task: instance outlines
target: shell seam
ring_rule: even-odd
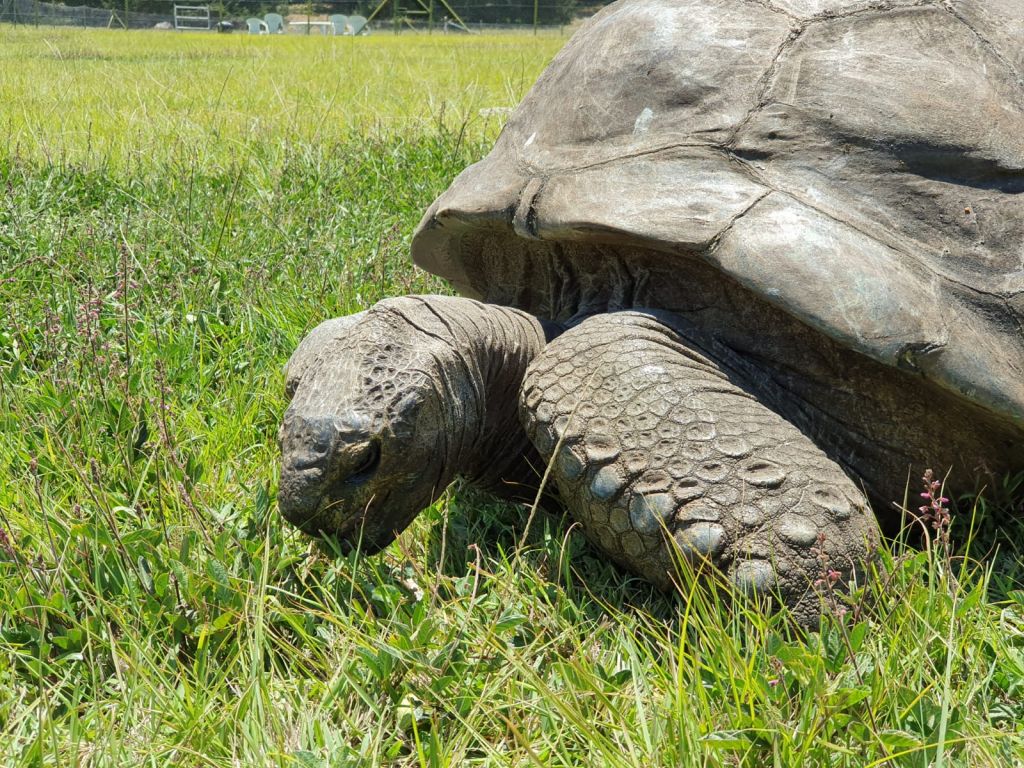
[[[960,13],[948,2],[943,4],[943,7],[948,14],[968,29],[989,52],[993,54],[1015,77],[1019,85],[1024,85],[1024,73],[1018,70],[1016,66],[1003,55],[999,47],[988,38],[982,34]]]

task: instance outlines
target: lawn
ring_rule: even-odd
[[[802,634],[782,614],[766,615],[716,589],[684,589],[688,597],[660,595],[606,563],[561,516],[497,503],[464,489],[452,489],[378,559],[340,557],[283,525],[276,512],[276,429],[284,408],[281,367],[303,334],[324,318],[361,310],[384,296],[447,289],[407,263],[409,237],[423,210],[463,167],[486,153],[507,107],[513,106],[564,40],[545,36],[446,37],[382,34],[356,39],[0,28],[0,559],[0,765],[7,766],[945,766],[1024,766],[1024,478],[1010,478],[956,504],[950,546],[889,546],[871,585],[834,605],[817,634]]]
[[[498,131],[503,110],[515,105],[565,39],[551,34],[460,37],[380,34],[367,37],[265,36],[64,30],[0,27],[0,99],[0,140],[5,154],[57,162],[70,157],[96,168],[113,164],[143,175],[169,160],[199,169],[235,166],[253,152],[287,151],[306,144],[324,149],[362,135],[423,135],[442,121],[455,126],[471,119],[474,139]]]

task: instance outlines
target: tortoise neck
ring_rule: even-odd
[[[523,428],[519,415],[519,397],[523,378],[529,365],[554,334],[553,328],[545,326],[536,317],[514,309],[484,305],[478,305],[485,308],[486,326],[475,336],[476,358],[481,361],[483,409],[484,419],[465,464],[464,477],[477,485],[512,498],[532,498],[540,476],[539,459]]]
[[[512,497],[530,496],[536,486],[534,451],[519,420],[518,411],[519,390],[528,365],[557,331],[531,315],[513,308],[484,304],[470,299],[432,296],[416,297],[421,309],[406,319],[434,341],[442,341],[451,349],[446,361],[439,360],[438,380],[443,389],[442,400],[445,404],[441,439],[450,477],[460,476],[477,486]]]

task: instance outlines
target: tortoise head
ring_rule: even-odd
[[[291,399],[278,435],[282,456],[278,504],[283,517],[310,535],[336,535],[343,543],[371,554],[388,545],[454,479],[452,402],[458,400],[453,377],[442,374],[452,350],[438,338],[422,333],[400,311],[413,299],[383,301],[368,311],[324,323],[311,332],[294,353],[286,368],[286,391]]]

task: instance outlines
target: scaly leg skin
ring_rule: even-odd
[[[545,460],[554,462],[551,474],[564,501],[592,541],[619,563],[664,588],[671,587],[676,563],[710,561],[745,593],[780,596],[803,625],[816,626],[823,601],[814,584],[825,569],[839,571],[845,581],[870,558],[879,541],[876,522],[857,486],[809,438],[759,399],[752,386],[727,363],[730,352],[704,340],[679,317],[659,311],[631,311],[592,316],[550,343],[528,368],[520,395],[520,415],[528,434]]]

